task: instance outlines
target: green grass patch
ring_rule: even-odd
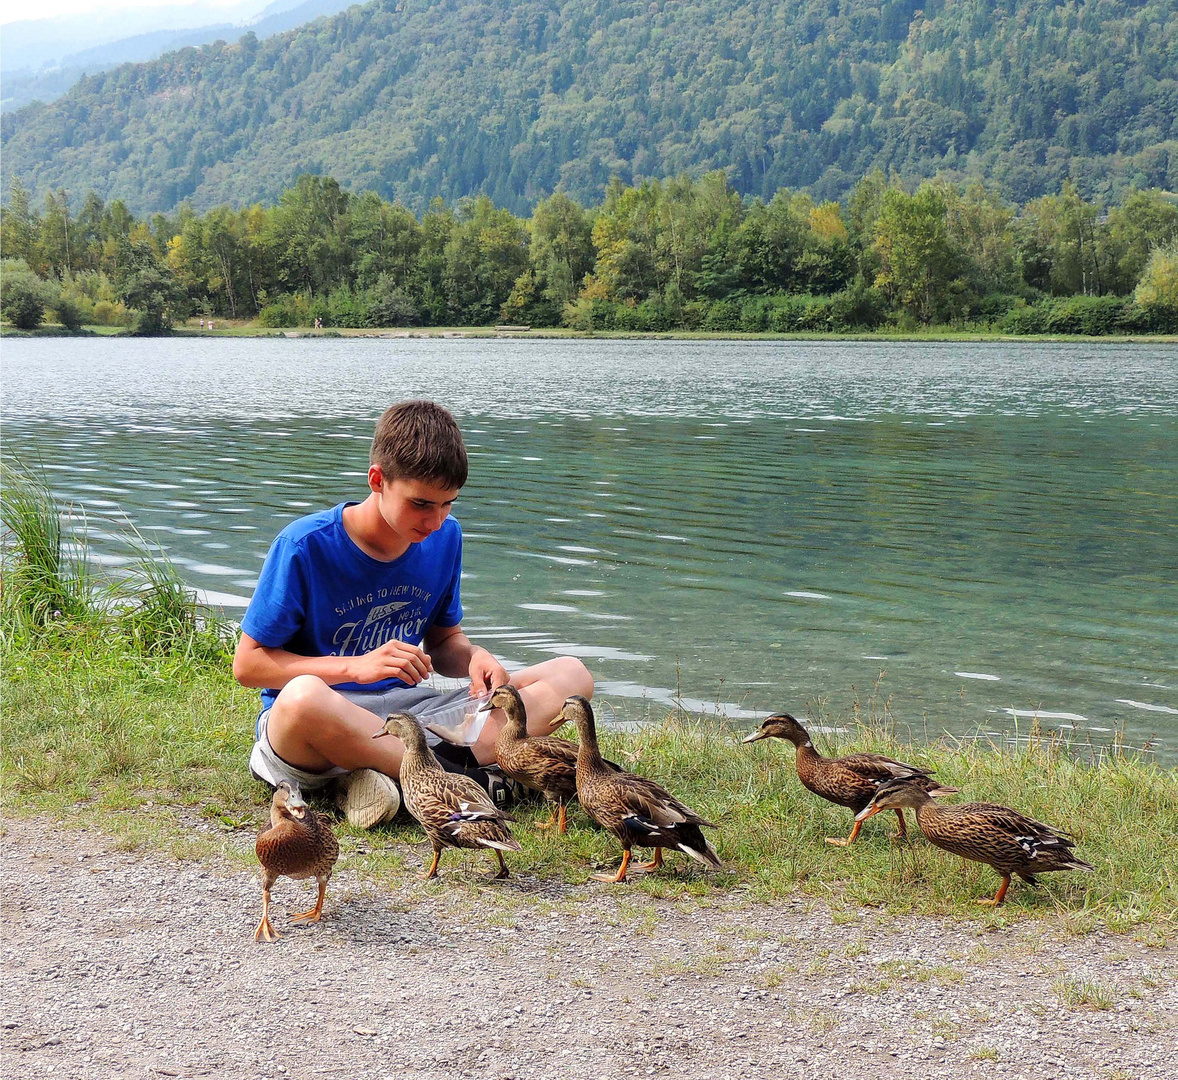
[[[674,853],[664,873],[633,878],[622,894],[702,900],[724,894],[768,902],[800,891],[822,900],[851,918],[864,906],[896,913],[956,915],[996,927],[1025,916],[1060,918],[1065,931],[1083,933],[1102,925],[1159,946],[1174,938],[1178,890],[1170,840],[1178,826],[1178,790],[1174,775],[1141,758],[1109,753],[1094,764],[1076,760],[1054,742],[1005,751],[981,745],[902,746],[888,732],[862,724],[837,749],[870,749],[898,754],[934,767],[968,797],[1007,803],[1074,832],[1079,852],[1097,872],[1045,875],[1038,890],[1016,882],[1002,909],[982,909],[974,901],[993,894],[999,879],[989,868],[957,859],[929,845],[914,829],[908,843],[888,839],[894,823],[871,820],[855,846],[841,851],[825,844],[824,837],[847,834],[851,814],[808,793],[796,780],[792,748],[782,744],[741,745],[735,732],[670,716],[635,733],[604,732],[604,753],[659,781],[719,826],[712,837],[726,871],[712,874]],[[44,814],[96,825],[134,846],[180,850],[194,818],[211,826],[211,837],[251,837],[266,820],[270,791],[251,779],[246,767],[257,695],[234,685],[226,658],[142,651],[134,637],[63,619],[33,637],[5,639],[2,691],[4,704],[1,802],[7,815]],[[593,868],[617,866],[618,845],[573,807],[567,838],[534,828],[548,808],[521,807],[515,832],[524,850],[509,860],[516,873],[573,884],[584,883]],[[402,815],[390,827],[367,833],[336,823],[349,862],[366,878],[402,886],[426,865],[429,853],[416,826]],[[478,854],[448,851],[443,855],[441,884],[414,888],[453,888],[456,878],[483,887],[492,865]]]

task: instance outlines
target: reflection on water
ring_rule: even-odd
[[[898,715],[923,734],[1025,731],[1033,718],[1104,743],[1123,724],[1130,744],[1158,736],[1163,756],[1178,752],[1178,555],[1177,350],[1164,347],[835,343],[218,340],[186,341],[6,341],[3,406],[5,448],[40,463],[57,495],[83,511],[97,559],[112,566],[125,559],[120,514],[170,553],[188,580],[233,613],[247,601],[269,542],[284,523],[319,506],[364,495],[369,433],[383,405],[410,396],[433,396],[458,413],[471,453],[471,478],[455,509],[467,538],[464,595],[467,629],[515,667],[565,652],[585,658],[622,721],[674,705],[751,721],[774,709],[836,713],[869,693],[881,673]]]

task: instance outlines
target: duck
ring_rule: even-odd
[[[508,878],[509,871],[503,857],[503,851],[521,851],[521,845],[513,838],[508,824],[515,818],[497,808],[486,791],[470,777],[445,771],[428,745],[424,731],[417,719],[408,713],[394,713],[388,715],[381,729],[373,735],[374,739],[389,735],[397,736],[405,746],[399,776],[404,804],[414,818],[421,824],[433,846],[433,862],[422,878],[427,881],[437,876],[441,852],[446,847],[492,850],[498,859],[497,879]]]
[[[318,884],[318,897],[314,909],[292,916],[292,921],[316,922],[320,920],[327,886],[339,854],[338,842],[326,817],[308,806],[297,785],[281,780],[273,794],[270,811],[270,827],[259,834],[254,848],[260,864],[263,895],[262,917],[255,932],[255,940],[277,941],[279,937],[269,918],[270,890],[280,875],[297,880],[314,877]]]
[[[1002,905],[1014,874],[1033,886],[1037,885],[1036,875],[1044,872],[1070,870],[1092,872],[1094,867],[1072,853],[1074,842],[1067,834],[1005,806],[984,802],[939,806],[919,783],[897,779],[881,784],[869,805],[857,814],[856,821],[862,821],[885,809],[913,808],[920,829],[930,843],[963,858],[987,864],[1002,876],[1002,880],[995,897],[976,901],[983,906]]]
[[[896,778],[909,780],[922,786],[936,798],[956,793],[956,789],[941,785],[932,776],[932,770],[922,769],[880,754],[865,752],[837,758],[826,758],[815,750],[807,731],[795,717],[785,712],[769,716],[758,730],[746,736],[741,742],[749,743],[768,738],[784,739],[795,744],[797,774],[803,786],[813,793],[835,804],[847,807],[857,814],[869,804],[881,783]],[[854,843],[863,823],[856,818],[848,837],[825,837],[827,844],[844,847]],[[903,838],[907,833],[903,811],[897,808],[898,831],[892,835],[893,840]]]
[[[632,867],[635,872],[655,871],[663,865],[663,848],[674,848],[703,864],[722,870],[722,865],[714,849],[702,832],[702,827],[716,827],[674,797],[656,782],[628,772],[614,770],[602,757],[599,749],[592,706],[584,696],[575,695],[566,699],[558,719],[572,722],[576,726],[579,742],[576,770],[576,788],[578,800],[588,816],[618,839],[623,847],[622,860],[616,874],[594,874],[592,879],[617,884],[625,881],[630,864],[632,846],[655,848],[652,862]]]
[[[536,823],[539,829],[556,827],[559,834],[567,834],[567,803],[576,796],[576,769],[578,746],[570,741],[552,736],[528,736],[526,707],[517,689],[507,684],[495,689],[482,709],[502,708],[506,719],[496,738],[495,751],[497,762],[502,772],[531,790],[537,791],[554,806],[551,820]]]

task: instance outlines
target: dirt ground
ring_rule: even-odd
[[[319,925],[290,925],[289,915],[313,904],[314,884],[279,881],[271,908],[280,943],[254,943],[261,889],[250,871],[122,851],[109,836],[28,820],[3,826],[0,1072],[5,1078],[322,1077],[562,1080],[640,1076],[699,1078],[873,1077],[1178,1078],[1178,948],[1158,948],[1129,934],[1070,935],[1057,925],[1023,919],[997,930],[975,922],[899,917],[865,909],[849,921],[805,896],[769,906],[727,899],[709,906],[657,901],[624,886],[551,886],[519,873],[507,882],[492,882],[483,860],[447,855],[440,890],[386,891],[362,879],[341,859]]]

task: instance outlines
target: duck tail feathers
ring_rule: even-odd
[[[517,852],[522,850],[520,843],[513,838],[505,841],[491,838],[478,837],[475,841],[479,846],[504,851],[513,851]]]

